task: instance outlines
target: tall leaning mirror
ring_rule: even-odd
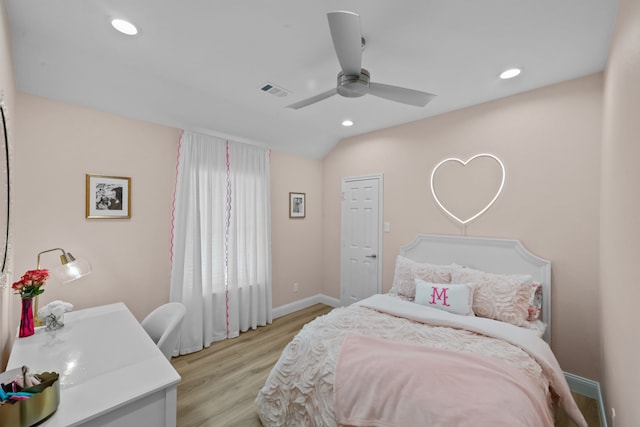
[[[6,275],[8,267],[9,248],[10,203],[11,198],[10,189],[10,173],[9,150],[9,143],[7,131],[7,116],[2,93],[0,93],[0,114],[1,118],[0,129],[0,222],[0,285],[5,285]]]

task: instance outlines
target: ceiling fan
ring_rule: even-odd
[[[337,87],[309,98],[287,106],[287,108],[298,109],[316,103],[336,94],[346,97],[354,98],[369,94],[389,100],[420,107],[424,107],[436,95],[411,89],[383,84],[370,81],[370,73],[365,69],[361,68],[362,52],[364,45],[364,40],[361,35],[360,24],[360,15],[347,11],[336,11],[327,14],[332,39],[341,69],[337,77]]]

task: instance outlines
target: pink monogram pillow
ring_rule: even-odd
[[[415,297],[415,278],[419,278],[432,283],[449,283],[451,279],[450,270],[450,266],[438,265],[416,262],[400,255],[397,256],[393,285],[390,293],[402,296],[411,300]]]
[[[451,312],[456,314],[474,316],[472,308],[473,300],[473,288],[466,284],[439,284],[427,282],[416,277],[415,281],[416,287],[415,302],[422,305]]]
[[[451,270],[452,283],[473,283],[474,292],[473,301],[473,311],[478,316],[506,322],[523,327],[528,327],[529,311],[529,306],[533,289],[531,276],[525,275],[503,275],[484,272],[470,268],[460,267]]]

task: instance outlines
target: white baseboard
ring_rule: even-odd
[[[607,427],[607,419],[601,392],[600,384],[598,382],[566,372],[564,374],[571,391],[578,393],[591,398],[597,401],[600,419],[602,427]]]
[[[321,303],[335,308],[340,306],[340,300],[321,294],[317,294],[317,295],[293,302],[273,309],[272,314],[274,319],[280,317],[284,316],[319,303]]]

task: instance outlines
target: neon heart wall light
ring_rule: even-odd
[[[463,226],[463,231],[464,231],[466,224],[476,219],[487,211],[495,202],[501,193],[504,185],[506,174],[505,168],[501,160],[493,155],[484,153],[475,155],[464,161],[457,158],[447,158],[438,163],[432,170],[430,181],[431,193],[438,206],[449,216]],[[482,157],[487,157],[496,161],[501,168],[502,176],[499,187],[494,196],[482,209],[472,216],[466,219],[461,219],[455,215],[445,207],[438,197],[434,188],[434,177],[439,168],[448,162],[456,162],[465,166],[473,160]]]

